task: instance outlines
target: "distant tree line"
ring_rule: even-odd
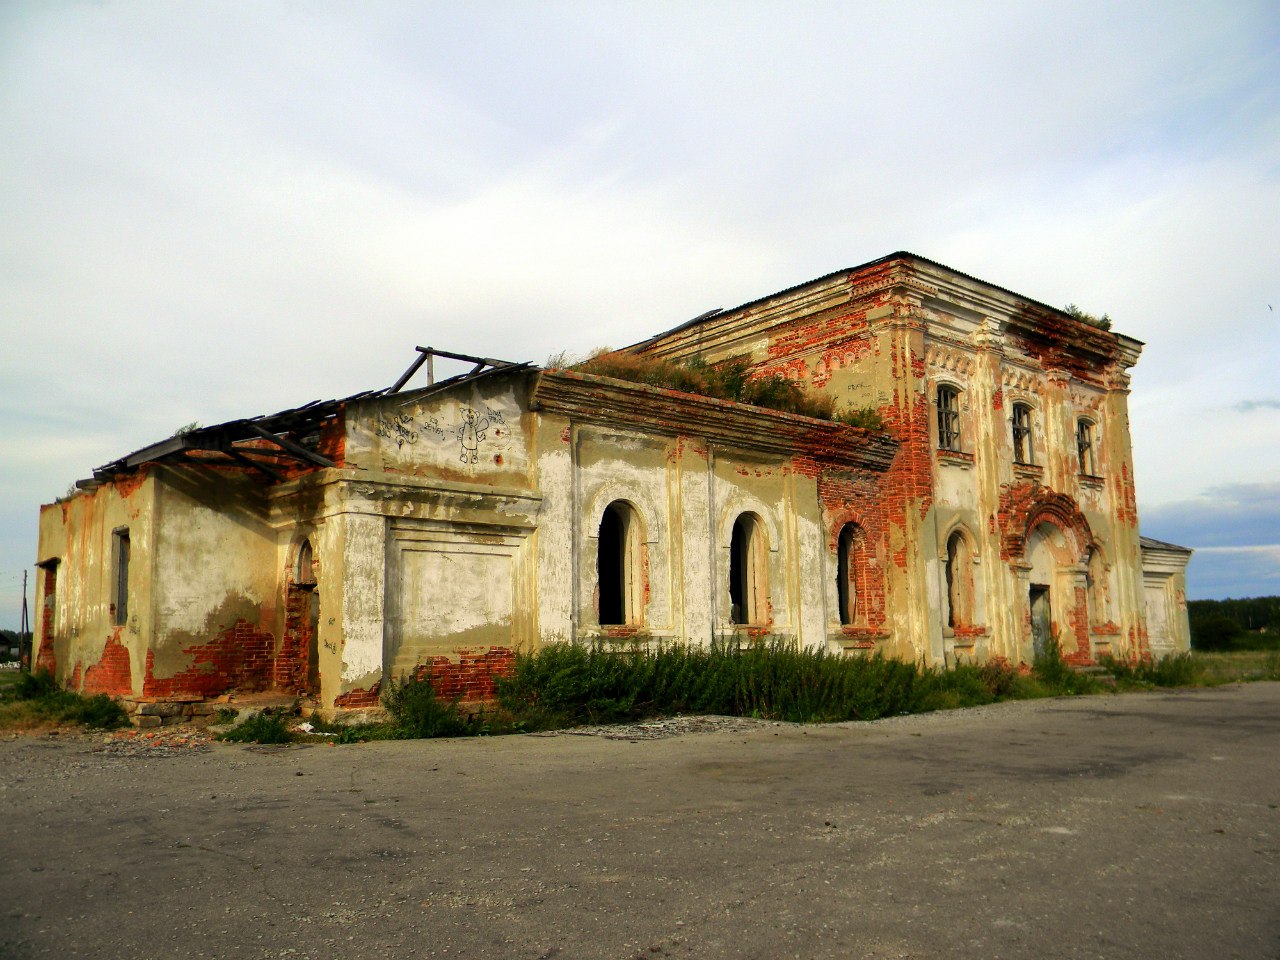
[[[1193,648],[1207,650],[1280,649],[1280,596],[1218,600],[1196,600],[1188,602],[1188,610]]]

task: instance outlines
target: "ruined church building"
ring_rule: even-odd
[[[429,674],[444,695],[482,700],[518,650],[550,642],[629,638],[697,643],[768,635],[856,657],[876,653],[937,665],[997,659],[1026,664],[1055,636],[1067,660],[1086,666],[1101,657],[1157,656],[1188,649],[1184,572],[1190,550],[1140,538],[1126,397],[1140,342],[913,254],[897,253],[684,324],[623,351],[667,360],[747,358],[755,375],[780,374],[845,406],[876,410],[885,428],[874,430],[574,372],[476,358],[472,372],[433,383],[429,350],[391,387],[180,434],[101,467],[71,496],[41,509],[35,661],[73,688],[143,700],[194,700],[230,692],[277,690],[312,698],[326,710],[374,706],[385,683],[414,671]]]

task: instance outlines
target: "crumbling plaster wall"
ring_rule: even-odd
[[[34,630],[33,664],[38,669],[49,669],[65,686],[90,693],[128,694],[140,691],[145,669],[146,643],[152,629],[152,570],[154,553],[156,484],[154,478],[139,473],[40,507],[38,561],[42,566]],[[124,624],[115,624],[115,585],[114,532],[127,528],[130,542],[128,617]],[[52,603],[44,603],[48,567],[56,565],[56,587]]]
[[[819,645],[840,628],[831,603],[836,568],[821,517],[816,470],[798,470],[790,456],[742,450],[634,425],[585,421],[528,410],[532,373],[476,381],[422,396],[383,398],[355,404],[346,413],[349,435],[344,466],[295,485],[324,483],[331,491],[316,522],[334,532],[337,566],[321,573],[322,617],[341,622],[338,683],[324,688],[324,702],[341,708],[371,705],[387,680],[413,673],[429,675],[448,692],[480,696],[516,650],[549,641],[637,636],[708,642],[718,636],[769,633]],[[630,505],[643,528],[643,609],[636,623],[623,627],[599,625],[598,588],[599,523],[606,507],[619,499]],[[746,630],[730,623],[729,546],[733,522],[744,511],[758,515],[767,546],[768,617]],[[467,411],[480,411],[503,431],[498,437],[467,434]]]
[[[324,523],[334,532],[336,556],[321,619],[337,624],[338,667],[335,686],[325,686],[324,701],[342,708],[375,705],[384,682],[410,674],[433,676],[443,693],[476,700],[491,693],[493,674],[507,665],[517,646],[535,644],[538,601],[533,567],[541,499],[532,479],[536,424],[528,409],[527,378],[482,378],[446,391],[421,390],[352,404],[346,413],[347,435],[343,469],[325,472],[334,490]]]
[[[1146,644],[1125,368],[1137,360],[1137,345],[1056,317],[1046,333],[1044,309],[1028,317],[1025,301],[946,271],[893,261],[859,273],[837,276],[692,326],[641,348],[668,359],[698,355],[713,361],[747,355],[762,373],[781,373],[850,406],[874,408],[903,445],[882,487],[892,506],[887,533],[893,549],[884,573],[889,641],[879,646],[889,653],[941,662],[955,658],[1030,660],[1032,655],[1026,559],[1006,555],[1009,527],[1058,494],[1069,497],[1087,523],[1087,533],[1074,534],[1082,559],[1053,592],[1054,625],[1068,654],[1082,661],[1104,654],[1142,655]],[[954,631],[946,625],[946,539],[958,528],[973,539],[975,625]],[[938,450],[936,394],[944,381],[961,390],[962,444],[958,455]],[[1014,465],[1010,417],[1014,399],[1029,401],[1035,411],[1035,466]],[[1076,451],[1076,419],[1083,414],[1097,422],[1098,479],[1081,477]],[[1105,558],[1104,612],[1088,610],[1083,551],[1093,543]],[[1093,364],[1080,361],[1067,345],[1078,340],[1102,357]],[[1015,337],[1009,331],[1020,322],[1034,326],[1040,339]]]
[[[1191,556],[1190,551],[1180,548],[1170,548],[1144,544],[1141,549],[1143,573],[1143,588],[1149,628],[1149,639],[1152,656],[1158,657],[1189,652],[1191,648],[1186,591],[1186,568]]]
[[[157,519],[154,578],[155,618],[148,654],[147,678],[143,693],[152,696],[198,694],[212,696],[233,690],[250,691],[270,689],[282,623],[282,572],[278,561],[277,532],[270,524],[263,481],[240,470],[215,470],[198,465],[157,466]]]
[[[626,428],[574,424],[569,431],[575,448],[572,462],[577,508],[574,512],[574,635],[583,638],[622,637],[638,633],[651,638],[703,642],[740,633],[777,635],[816,644],[825,636],[824,583],[827,576],[814,480],[794,471],[789,458],[737,450],[687,437],[654,434]],[[600,626],[597,565],[600,522],[606,507],[621,500],[635,511],[644,532],[644,609],[638,623],[624,627]],[[764,581],[767,585],[767,613],[748,631],[731,623],[729,587],[730,547],[734,522],[745,512],[759,518],[764,549]]]

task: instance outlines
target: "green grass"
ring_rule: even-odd
[[[619,722],[680,713],[736,715],[805,723],[876,719],[880,717],[988,704],[1001,700],[1096,692],[1099,681],[1066,668],[1055,647],[1025,675],[1002,663],[934,670],[884,657],[853,658],[768,639],[741,649],[735,643],[715,643],[708,647],[671,644],[655,650],[557,644],[518,656],[513,674],[497,682],[498,701],[504,712],[524,729],[545,729],[595,723]]]
[[[264,710],[247,718],[235,726],[219,735],[219,739],[232,742],[267,744],[283,744],[292,742],[294,738],[284,718],[275,712]]]
[[[1069,669],[1054,642],[1029,670],[1020,671],[1002,662],[937,669],[878,656],[852,658],[772,638],[740,647],[736,642],[717,642],[707,646],[684,645],[552,644],[518,655],[512,674],[497,681],[497,702],[474,714],[462,711],[457,702],[440,699],[427,679],[406,679],[390,687],[382,699],[387,719],[357,726],[311,718],[316,732],[332,743],[502,734],[641,720],[679,714],[718,714],[805,723],[861,720],[983,705],[1009,700],[1220,683],[1246,679],[1280,679],[1280,655],[1206,654],[1184,655],[1153,662],[1105,661],[1106,675],[1094,676]],[[322,739],[315,735],[293,734],[278,715],[261,714],[224,735],[223,739],[267,743]]]
[[[870,408],[841,408],[830,395],[807,392],[802,385],[781,375],[751,376],[752,366],[747,358],[736,358],[710,363],[699,357],[677,360],[667,360],[623,352],[601,350],[576,363],[565,355],[549,359],[548,366],[553,369],[569,369],[576,372],[621,380],[822,419],[831,420],[872,430],[882,430],[884,425],[878,413]]]
[[[127,716],[118,702],[104,694],[89,696],[61,689],[51,674],[42,671],[32,674],[19,672],[17,681],[7,682],[0,690],[0,729],[26,731],[78,725],[96,729],[112,729],[127,724]]]
[[[1199,666],[1202,682],[1208,685],[1265,680],[1280,681],[1280,652],[1268,651],[1204,652],[1196,651],[1190,655],[1193,662]]]

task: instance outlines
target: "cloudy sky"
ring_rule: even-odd
[[[1147,342],[1130,398],[1143,532],[1198,548],[1190,573],[1193,598],[1280,592],[1280,9],[1274,2],[1047,3],[557,2],[73,2],[5,0],[0,18],[0,626],[17,626],[22,569],[36,560],[36,510],[100,464],[197,421],[207,424],[388,384],[408,365],[415,343],[538,363],[554,352],[630,343],[694,316],[905,248],[1045,302],[1112,314],[1118,330]]]

